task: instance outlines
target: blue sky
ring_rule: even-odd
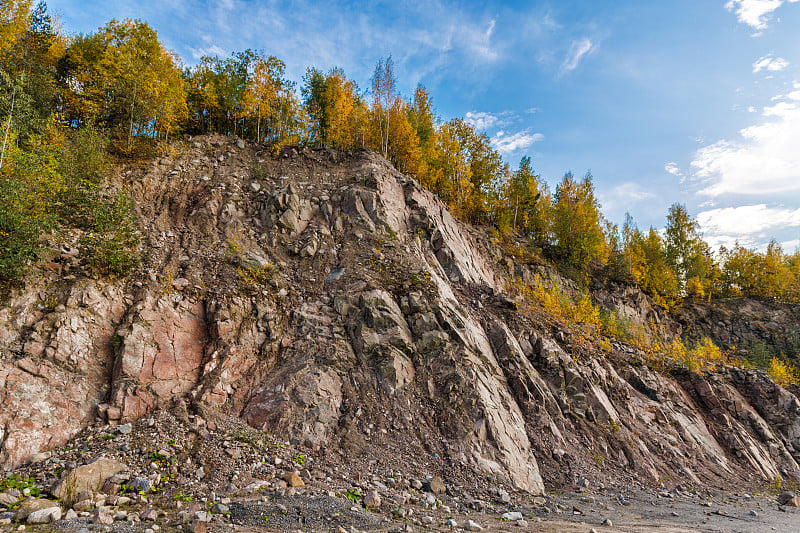
[[[465,117],[488,134],[513,168],[526,153],[536,169],[553,189],[567,170],[581,176],[590,169],[606,217],[620,224],[629,211],[641,229],[664,226],[668,206],[678,201],[700,222],[705,237],[712,245],[740,243],[757,248],[775,237],[790,253],[800,246],[800,30],[800,0],[740,0],[457,2],[438,0],[411,2],[303,2],[232,0],[194,3],[187,0],[49,0],[49,8],[60,15],[66,32],[89,33],[113,18],[140,18],[155,28],[163,42],[191,66],[203,54],[227,55],[250,47],[284,59],[289,76],[299,82],[306,68],[340,66],[365,89],[378,59],[392,54],[401,92],[410,96],[419,81],[432,93],[436,109],[443,118]]]

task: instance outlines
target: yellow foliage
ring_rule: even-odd
[[[794,365],[787,363],[776,357],[773,357],[770,361],[767,371],[774,380],[774,381],[782,386],[786,386],[792,384],[800,384],[800,377],[797,369]]]
[[[700,343],[691,348],[687,348],[680,339],[676,339],[663,348],[664,355],[692,372],[706,374],[719,366],[730,364],[733,362],[729,354],[724,352],[709,339],[705,337]]]
[[[237,272],[240,282],[244,288],[253,291],[261,290],[267,286],[274,277],[277,271],[277,267],[272,264],[267,264],[256,268],[248,268],[238,267]]]

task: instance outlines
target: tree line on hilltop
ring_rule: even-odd
[[[485,133],[478,132],[465,119],[442,120],[435,112],[431,96],[420,83],[411,97],[400,95],[391,57],[379,61],[366,91],[340,69],[307,69],[300,86],[286,77],[284,61],[249,49],[226,58],[205,56],[194,67],[184,68],[176,54],[164,47],[149,24],[136,20],[112,21],[89,35],[66,36],[41,2],[34,6],[31,0],[0,0],[0,140],[0,280],[19,279],[38,254],[41,235],[67,226],[85,230],[83,244],[101,273],[124,274],[135,266],[138,238],[128,198],[106,187],[102,176],[111,160],[146,156],[158,141],[173,138],[179,133],[197,134],[211,132],[237,136],[278,149],[296,144],[345,150],[368,149],[378,152],[445,201],[455,215],[470,223],[492,227],[501,236],[515,233],[526,238],[539,254],[582,283],[592,279],[636,283],[659,303],[670,305],[684,297],[750,297],[800,302],[800,253],[787,254],[774,241],[761,253],[738,245],[714,255],[685,207],[676,203],[668,211],[666,228],[641,231],[629,216],[621,228],[603,218],[590,173],[579,179],[568,172],[553,191],[533,169],[530,157],[523,157],[515,170],[505,163]]]

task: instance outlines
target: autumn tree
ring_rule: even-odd
[[[566,174],[557,188],[554,198],[552,213],[552,230],[556,255],[559,261],[569,272],[579,276],[585,275],[591,266],[601,266],[606,262],[608,252],[603,231],[603,219],[594,192],[594,187],[591,174],[587,173],[583,180],[577,181],[571,172]]]
[[[534,245],[541,248],[549,243],[549,223],[551,197],[548,186],[532,169],[530,157],[524,156],[520,161],[518,169],[511,174],[509,179],[503,184],[501,226],[510,228],[514,231],[518,231],[530,238]]]
[[[438,143],[435,165],[441,172],[440,178],[436,183],[433,191],[445,200],[452,211],[458,216],[466,217],[469,213],[473,185],[469,160],[468,146],[463,137],[463,121],[457,120],[452,120],[440,126],[437,137]]]
[[[304,77],[304,84],[301,90],[304,105],[310,119],[309,138],[312,143],[321,146],[328,146],[341,149],[362,148],[367,146],[369,135],[369,111],[356,83],[348,78],[342,69],[333,68],[327,74],[315,69],[309,69]]]
[[[658,231],[651,227],[647,234],[643,234],[635,225],[629,215],[626,215],[626,221],[622,231],[622,244],[628,267],[633,278],[642,290],[649,295],[658,303],[667,307],[671,306],[678,294],[678,287],[674,272],[667,261],[664,243]]]
[[[373,100],[372,107],[373,119],[375,124],[379,151],[384,157],[388,157],[391,120],[391,110],[397,98],[396,78],[394,72],[394,62],[390,55],[386,60],[380,59],[376,66],[372,79],[372,92]]]
[[[64,38],[53,28],[53,22],[44,3],[40,2],[32,10],[29,2],[3,2],[0,13],[0,27],[4,37],[0,42],[0,113],[1,121],[0,138],[3,148],[0,160],[1,168],[9,139],[9,135],[13,126],[18,141],[26,142],[29,137],[43,131],[54,110],[56,98],[54,71],[57,59],[63,52]]]
[[[154,30],[144,22],[127,19],[121,22],[111,21],[96,33],[78,36],[68,48],[66,57],[61,66],[62,81],[71,91],[68,113],[75,124],[82,124],[90,121],[107,127],[120,136],[126,137],[128,148],[136,135],[157,136],[161,130],[167,134],[186,113],[186,98],[177,56],[161,45]]]
[[[23,37],[27,29],[32,6],[32,0],[0,0],[0,54],[4,54],[16,45],[17,41]]]
[[[437,128],[439,120],[434,113],[432,99],[423,86],[418,83],[413,100],[407,108],[407,121],[415,133],[417,141],[418,160],[416,172],[416,176],[424,186],[433,189],[441,177],[435,164],[437,147]]]
[[[701,296],[700,292],[704,292],[709,289],[709,282],[713,264],[713,260],[710,249],[699,234],[699,224],[689,216],[685,206],[678,204],[673,204],[669,210],[665,232],[665,255],[667,262],[675,274],[679,293],[683,295],[687,294],[687,287],[692,288],[690,296]]]

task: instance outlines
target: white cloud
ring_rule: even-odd
[[[739,21],[748,25],[756,30],[764,30],[768,26],[767,22],[773,12],[783,4],[785,0],[729,0],[725,6],[729,11],[735,12]],[[789,4],[800,0],[788,0]]]
[[[697,220],[705,232],[716,234],[724,234],[757,235],[773,228],[800,227],[800,209],[789,209],[778,207],[769,207],[765,204],[758,204],[733,207],[719,208],[701,212],[697,215]]]
[[[681,171],[680,167],[674,162],[669,162],[665,164],[664,169],[669,173],[679,178],[680,178],[680,183],[684,182],[686,178],[685,174]]]
[[[800,239],[791,239],[793,240],[785,241],[780,243],[783,250],[788,253],[793,253],[796,251],[800,251]]]
[[[572,71],[577,67],[583,57],[593,49],[594,43],[588,38],[584,38],[577,41],[573,41],[570,47],[570,49],[564,62],[561,68],[562,72]]]
[[[609,189],[602,186],[602,184],[598,184],[597,193],[599,202],[605,215],[612,219],[621,220],[625,213],[634,211],[633,206],[642,202],[646,202],[648,209],[653,209],[653,204],[658,195],[652,191],[635,182],[630,181],[618,184]]]
[[[526,130],[509,135],[506,135],[504,131],[499,131],[492,137],[491,142],[501,154],[506,155],[529,147],[535,143],[544,139],[544,135],[539,133],[531,133]]]
[[[614,197],[620,200],[624,200],[630,202],[637,202],[648,199],[655,198],[656,195],[651,191],[645,189],[640,185],[634,182],[625,182],[615,187],[612,191]]]
[[[198,49],[196,48],[189,48],[190,51],[194,60],[198,61],[201,57],[206,56],[218,56],[223,58],[228,56],[228,52],[227,52],[218,46],[212,44],[211,46]]]
[[[738,140],[721,140],[697,151],[691,165],[694,170],[694,176],[706,184],[699,193],[713,197],[729,193],[736,194],[770,194],[800,191],[800,151],[797,146],[800,135],[800,90],[795,90],[772,106],[764,107],[761,116],[765,118],[761,123],[742,129]],[[800,89],[796,84],[794,89]]]
[[[697,215],[697,220],[704,235],[704,239],[714,248],[721,246],[730,248],[738,244],[747,247],[763,248],[772,237],[788,228],[800,227],[800,209],[788,209],[781,207],[769,207],[765,204],[757,204],[713,209],[701,212]],[[787,241],[781,245],[789,252],[794,249],[793,241]]]
[[[465,114],[465,121],[478,131],[484,131],[490,129],[504,126],[513,122],[516,117],[514,113],[510,111],[506,111],[494,114],[489,112],[470,111]]]
[[[786,68],[790,64],[785,59],[778,57],[773,57],[771,53],[762,57],[753,63],[753,73],[757,73],[762,70],[773,71],[780,71]]]

